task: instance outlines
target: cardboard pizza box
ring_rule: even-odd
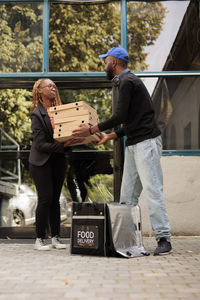
[[[75,102],[66,104],[62,104],[57,106],[51,107],[50,110],[51,112],[55,111],[64,110],[69,110],[75,108],[83,108],[88,110],[94,113],[96,113],[96,110],[89,105],[83,101],[79,101]]]
[[[54,119],[54,122],[55,126],[63,127],[61,126],[66,125],[66,127],[68,123],[68,125],[77,124],[89,124],[94,125],[98,123],[99,122],[99,118],[97,117],[87,115],[84,115],[80,116],[70,117],[59,119]]]
[[[73,130],[78,128],[81,124],[86,124],[95,125],[97,124],[96,120],[88,120],[87,118],[85,119],[81,118],[80,120],[68,121],[64,121],[56,123],[54,123],[55,127],[54,129],[54,133],[55,133]]]
[[[72,136],[72,131],[80,126],[80,124],[85,124],[96,125],[99,121],[99,119],[95,109],[94,109],[83,101],[79,101],[81,102],[77,102],[56,106],[49,108],[50,113],[54,120],[54,126],[55,124],[54,133],[54,139],[60,142],[64,142],[70,139],[75,137]],[[100,137],[98,133],[87,137],[83,139],[85,140],[74,145],[86,144],[90,143],[94,141],[99,141]],[[79,139],[79,137],[76,138]]]
[[[84,140],[82,142],[78,142],[72,145],[73,146],[84,144],[88,144],[92,142],[97,142],[101,139],[100,138],[98,134],[94,134],[87,137],[84,137]],[[64,142],[70,139],[74,138],[78,140],[80,138],[78,137],[74,137],[70,135],[69,136],[59,133],[55,133],[54,135],[54,139],[59,142]]]
[[[92,116],[94,118],[98,118],[97,111],[83,101],[79,101],[81,102],[77,102],[51,107],[49,110],[53,118],[56,120],[69,117],[84,115]]]
[[[79,128],[80,124],[80,123],[73,122],[75,123],[71,124],[68,124],[70,123],[64,124],[63,123],[61,128],[60,125],[55,126],[54,131],[54,133],[61,133],[69,131],[72,132],[74,130]]]
[[[54,129],[54,133],[69,131],[72,131],[79,128],[80,127],[80,123],[74,122],[72,124],[70,123],[63,123],[65,124],[56,125]]]

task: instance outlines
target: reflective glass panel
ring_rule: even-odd
[[[42,38],[42,34],[43,4],[34,3],[0,3],[0,72],[33,72],[42,71],[42,57],[43,53]]]
[[[18,160],[16,152],[11,155],[8,150],[17,151],[16,141],[20,146],[20,150],[29,150],[32,141],[29,115],[31,102],[30,101],[32,92],[27,90],[11,90],[0,90],[0,100],[1,104],[0,111],[0,126],[3,130],[0,135],[0,150],[4,151],[0,157],[0,226],[7,227],[35,226],[35,211],[37,204],[37,193],[29,172],[28,152],[24,154],[24,158]],[[113,150],[113,143],[108,143],[104,146],[82,145],[73,147],[73,153],[69,152],[67,155],[67,164],[65,180],[60,198],[61,216],[61,224],[65,226],[70,225],[71,219],[72,200],[80,202],[84,201],[109,202],[113,201],[113,170],[112,153],[109,151],[95,151],[98,150]],[[79,101],[83,101],[96,109],[100,120],[104,120],[110,116],[112,108],[112,98],[110,89],[80,89],[76,90],[64,89],[58,89],[63,104]]]
[[[131,59],[131,68],[135,71],[173,71],[200,70],[200,39],[199,14],[198,1],[162,1],[160,2],[128,2],[128,48]]]
[[[98,157],[87,152],[87,158],[81,153],[81,149],[86,151],[86,148],[79,147],[73,155],[69,155],[67,159],[67,165],[66,174],[60,198],[61,220],[61,224],[65,226],[69,226],[71,222],[71,214],[72,202],[82,202],[86,201],[93,202],[109,202],[113,201],[113,175],[112,160],[109,154],[98,153]],[[19,170],[18,160],[10,159],[6,160],[0,158],[0,226],[7,227],[12,227],[35,226],[35,212],[37,204],[37,193],[33,182],[29,173],[28,154],[26,159],[20,160],[20,168]],[[17,180],[20,178],[21,182]]]
[[[190,149],[194,150],[200,148],[200,100],[199,96],[200,92],[200,77],[174,77],[172,78],[161,78],[157,79],[157,82],[152,93],[152,99],[154,103],[156,112],[156,118],[162,133],[164,150],[179,150]],[[151,79],[145,79],[145,84],[149,90],[152,90],[152,83]]]
[[[121,42],[121,31],[120,4],[116,2],[117,3],[113,3],[94,5],[86,5],[76,4],[78,5],[51,4],[50,15],[50,52],[50,71],[74,72],[104,71],[104,66],[103,59],[99,59],[98,55],[106,53],[110,47],[118,46]]]

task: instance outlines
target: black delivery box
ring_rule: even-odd
[[[83,203],[73,202],[72,211],[71,239],[71,254],[95,255],[98,256],[106,256],[106,205],[105,203],[95,203],[85,202]]]

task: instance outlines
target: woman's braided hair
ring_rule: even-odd
[[[31,112],[36,108],[39,102],[42,104],[43,104],[43,102],[41,96],[39,92],[39,89],[42,83],[46,80],[51,80],[47,78],[42,78],[44,79],[40,79],[36,81],[33,87],[33,98],[31,106]],[[53,106],[61,105],[62,104],[59,94],[58,90],[56,88],[56,96],[53,103]]]

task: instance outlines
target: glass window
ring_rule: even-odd
[[[161,2],[128,2],[128,49],[132,59],[131,68],[135,71],[160,71],[165,70],[172,71],[199,70],[200,60],[200,33],[199,28],[198,1],[163,1]]]
[[[69,72],[73,71],[78,72],[83,72],[104,71],[104,64],[102,59],[99,59],[98,55],[107,52],[109,48],[119,45],[121,40],[121,30],[120,3],[106,3],[108,4],[94,5],[83,5],[79,4],[73,5],[55,4],[51,4],[50,9],[50,51],[50,71],[61,72]]]
[[[199,149],[199,114],[200,100],[199,96],[200,92],[200,77],[178,77],[176,78],[162,78],[158,79],[156,86],[152,94],[152,100],[153,100],[156,112],[156,119],[158,120],[159,126],[163,134],[164,148],[168,150]]]
[[[65,180],[60,198],[61,216],[61,224],[67,226],[70,224],[71,220],[72,201],[78,202],[87,201],[105,202],[109,202],[113,201],[113,174],[112,162],[109,155],[99,153],[97,158],[88,154],[87,157],[82,157],[76,153],[75,159],[69,155],[67,162],[67,168]],[[7,227],[11,226],[12,227],[31,226],[35,225],[35,211],[37,204],[37,194],[29,173],[28,166],[28,160],[21,160],[21,183],[18,183],[18,177],[19,173],[17,167],[17,160],[0,160],[0,226]]]
[[[0,72],[33,72],[42,71],[42,54],[43,50],[42,41],[42,22],[43,4],[31,3],[10,3],[2,4],[1,2],[0,7]]]
[[[191,149],[191,123],[190,121],[184,129],[184,149]]]
[[[176,149],[176,129],[174,125],[172,125],[171,128],[171,132],[170,143],[171,141],[170,149]]]
[[[200,108],[199,106],[199,110],[198,121],[198,137],[199,149],[200,147]]]
[[[94,200],[98,202],[113,201],[113,170],[112,155],[109,151],[94,153],[94,150],[113,150],[112,143],[97,147],[90,145],[73,146],[74,153],[69,152],[67,158],[67,166],[66,175],[62,192],[60,199],[61,211],[61,221],[62,225],[68,226],[71,221],[71,215],[72,201],[90,201]],[[30,177],[28,158],[28,154],[26,158],[21,159],[19,165],[19,160],[9,157],[5,159],[0,158],[0,211],[1,221],[0,226],[8,227],[21,226],[33,226],[35,223],[35,211],[37,203],[37,194],[33,182]],[[0,125],[9,136],[20,144],[20,149],[30,149],[31,139],[31,133],[29,116],[32,92],[27,90],[2,90],[0,94],[1,105],[0,110]],[[112,105],[112,100],[111,89],[79,89],[75,90],[58,88],[63,104],[79,101],[84,101],[97,110],[100,120],[104,120],[111,115]],[[2,134],[0,129],[0,150],[4,150],[4,154],[8,149],[12,149],[16,150],[16,145],[4,134]],[[87,152],[93,150],[93,155]],[[86,151],[86,155],[82,154]]]

